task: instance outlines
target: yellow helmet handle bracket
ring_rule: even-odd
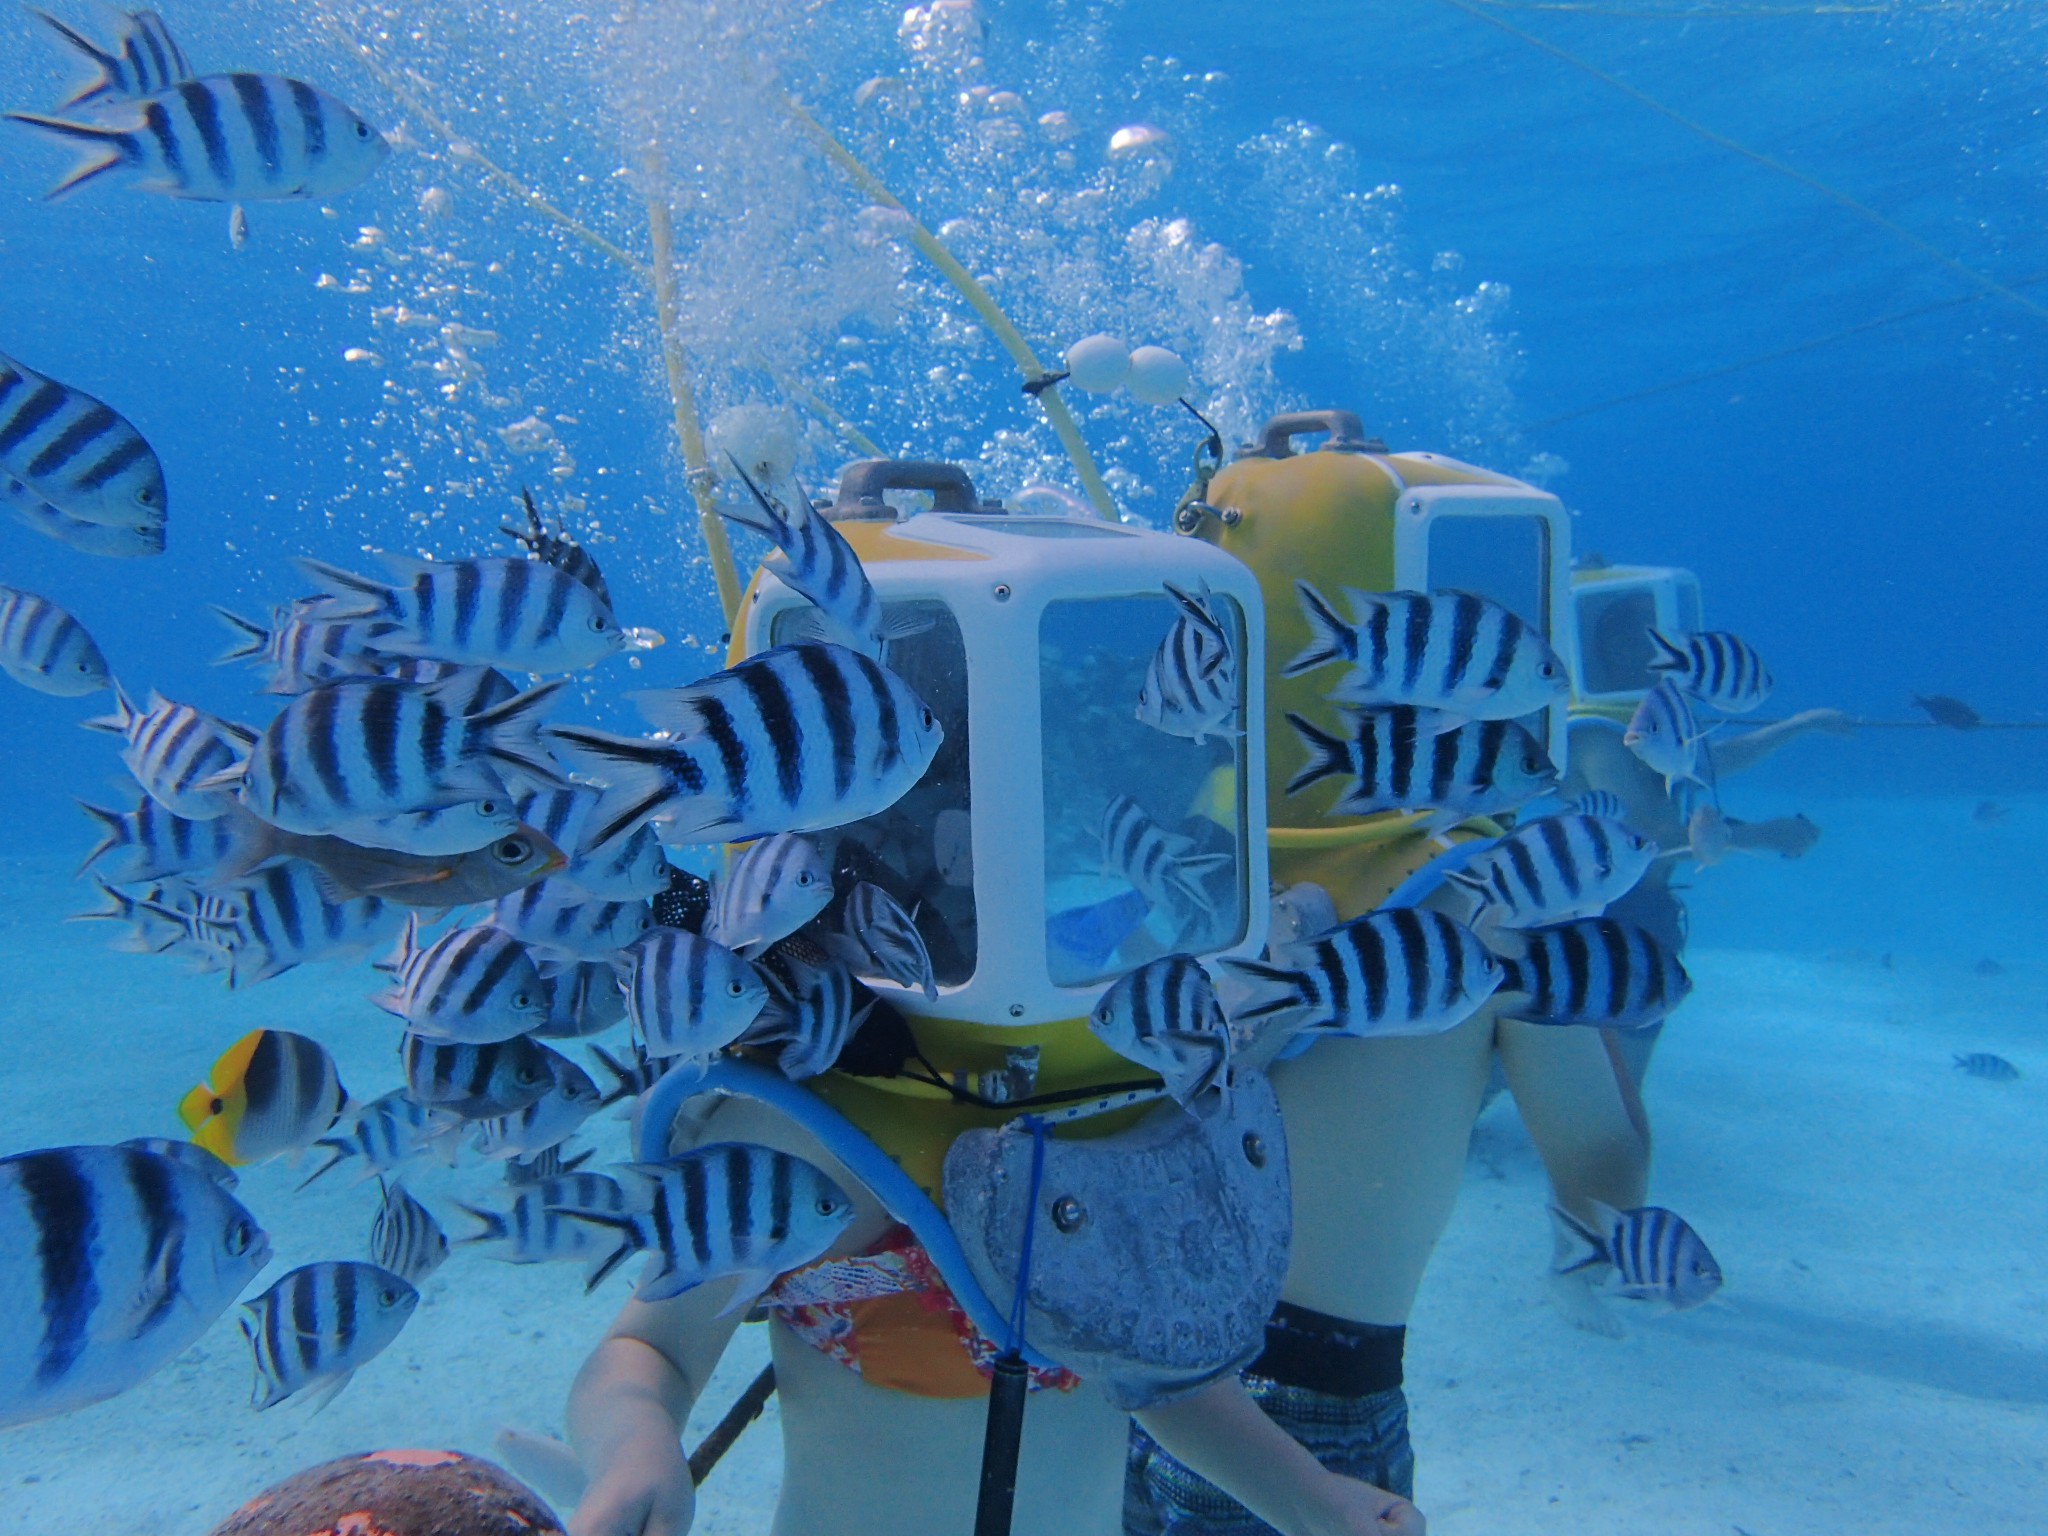
[[[1325,451],[1384,454],[1387,450],[1384,441],[1366,438],[1361,420],[1354,412],[1330,409],[1280,413],[1267,421],[1257,445],[1247,455],[1278,459],[1292,456],[1292,438],[1326,432],[1330,440],[1322,446]]]

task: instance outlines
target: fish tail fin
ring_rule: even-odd
[[[216,616],[237,638],[234,644],[214,658],[213,665],[222,665],[241,660],[264,657],[273,635],[270,630],[219,605],[209,605]]]
[[[1292,677],[1334,661],[1347,660],[1352,653],[1352,628],[1307,580],[1296,580],[1296,591],[1311,633],[1311,643],[1284,666],[1283,675]]]
[[[587,760],[606,785],[585,823],[596,830],[586,832],[584,841],[587,847],[600,847],[662,811],[679,798],[670,769],[681,749],[674,744],[578,728],[555,727],[549,730],[550,739],[565,746],[572,755]]]
[[[1349,744],[1300,715],[1289,712],[1286,717],[1310,752],[1310,759],[1287,784],[1285,793],[1293,795],[1326,778],[1348,772],[1350,767]]]
[[[85,124],[35,113],[8,112],[7,119],[66,140],[82,153],[79,162],[44,194],[46,202],[62,199],[100,176],[139,161],[133,132],[128,128],[102,124]]]
[[[395,591],[389,584],[370,577],[365,577],[312,558],[300,557],[293,562],[299,570],[323,588],[325,600],[318,605],[322,617],[343,618],[389,616],[395,612]]]
[[[337,1167],[352,1154],[344,1142],[335,1139],[323,1138],[314,1143],[315,1146],[326,1150],[331,1154],[328,1159],[310,1172],[296,1187],[296,1191],[302,1191],[314,1182]]]
[[[1231,978],[1244,984],[1246,990],[1242,1002],[1228,1013],[1232,1023],[1252,1022],[1292,1013],[1304,1007],[1308,1001],[1301,972],[1265,962],[1245,959],[1224,959],[1217,962]]]
[[[1658,674],[1689,671],[1690,657],[1686,651],[1675,644],[1652,626],[1647,631],[1648,636],[1657,650],[1657,655],[1648,662],[1648,670]]]
[[[103,835],[80,863],[75,875],[82,875],[101,858],[116,848],[129,845],[133,839],[127,819],[123,814],[106,809],[79,799],[76,803],[99,825]]]
[[[475,1232],[453,1239],[453,1246],[468,1246],[503,1239],[510,1235],[510,1226],[506,1216],[496,1211],[455,1200],[455,1207],[480,1225]]]
[[[1606,1238],[1557,1204],[1549,1207],[1556,1226],[1558,1249],[1552,1272],[1561,1275],[1576,1273],[1612,1262]]]
[[[633,1073],[601,1046],[593,1044],[587,1048],[604,1070],[614,1077],[614,1084],[602,1094],[599,1107],[607,1108],[627,1098],[636,1096],[631,1088],[634,1078]]]
[[[568,788],[568,781],[553,760],[540,734],[541,720],[565,685],[560,679],[530,689],[468,718],[471,725],[482,732],[485,755],[553,788]]]
[[[591,1292],[632,1255],[649,1245],[641,1216],[572,1207],[552,1207],[557,1213],[592,1226],[605,1228],[619,1233],[619,1242],[593,1266],[586,1276],[586,1295]]]
[[[84,728],[116,735],[126,736],[139,716],[133,704],[118,681],[112,682],[115,699],[115,709],[112,715],[94,717],[81,722]]]

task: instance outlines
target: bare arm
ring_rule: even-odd
[[[1256,1405],[1237,1378],[1229,1377],[1192,1396],[1139,1413],[1136,1418],[1164,1449],[1288,1536],[1424,1536],[1425,1524],[1419,1512],[1406,1500],[1361,1481],[1330,1472]]]
[[[1854,724],[1844,712],[1832,708],[1803,711],[1786,719],[1711,744],[1714,773],[1723,778],[1745,771],[1797,737],[1817,730],[1840,735],[1853,734]]]

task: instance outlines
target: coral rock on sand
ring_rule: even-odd
[[[388,1450],[345,1457],[300,1472],[258,1495],[212,1531],[211,1536],[438,1536],[564,1536],[561,1524],[535,1494],[492,1463],[448,1450]]]

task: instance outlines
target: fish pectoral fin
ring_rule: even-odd
[[[771,1270],[749,1270],[738,1273],[734,1278],[734,1289],[728,1301],[715,1316],[722,1318],[749,1307],[772,1285],[776,1277]]]
[[[353,1368],[340,1372],[305,1389],[304,1399],[308,1405],[309,1414],[317,1414],[324,1411],[348,1384],[354,1373]]]
[[[1414,713],[1415,730],[1418,740],[1435,738],[1456,731],[1469,722],[1469,717],[1447,709],[1417,708]]]

